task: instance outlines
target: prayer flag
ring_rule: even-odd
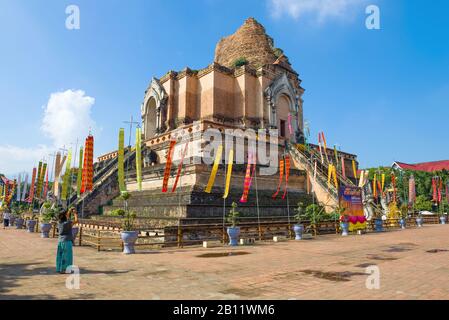
[[[217,148],[215,159],[211,174],[207,185],[205,191],[207,193],[211,193],[215,180],[216,176],[222,156],[223,146],[221,145]]]

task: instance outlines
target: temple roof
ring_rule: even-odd
[[[232,35],[221,39],[216,46],[215,55],[215,62],[229,68],[235,68],[237,60],[247,61],[250,66],[257,68],[269,64],[275,64],[280,65],[288,70],[293,71],[287,57],[284,55],[282,50],[274,47],[274,42],[272,38],[266,34],[265,28],[253,18],[248,18],[240,28]]]

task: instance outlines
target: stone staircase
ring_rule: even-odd
[[[332,212],[339,202],[338,195],[338,191],[332,182],[329,186],[327,177],[328,175],[328,163],[319,161],[320,157],[319,153],[312,149],[313,150],[300,149],[297,145],[288,144],[287,148],[296,166],[301,169],[309,172],[309,174],[314,193],[319,203],[325,207],[327,212]],[[337,171],[337,177],[340,184],[353,186],[356,184],[350,179],[343,177],[341,173]],[[313,180],[313,177],[315,169],[315,161],[317,164],[317,170],[316,181]]]
[[[118,158],[113,158],[99,165],[97,164],[94,168],[93,187],[92,191],[82,194],[79,198],[75,194],[71,200],[71,202],[77,209],[81,217],[86,217],[90,215],[101,214],[103,206],[110,204],[114,199],[120,195],[118,183]],[[129,151],[128,148],[125,152],[124,162],[125,160],[125,171],[128,164],[128,168],[132,168],[135,160],[135,151]]]

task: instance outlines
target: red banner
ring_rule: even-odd
[[[94,141],[94,137],[90,134],[86,139],[85,143],[84,154],[84,161],[83,166],[82,177],[81,194],[92,190],[93,186],[93,159]]]
[[[178,181],[180,177],[183,165],[183,162],[187,152],[189,144],[189,142],[188,140],[183,151],[180,162],[178,166],[177,174],[176,177],[175,182],[172,189],[172,193],[175,192],[177,187]]]
[[[165,170],[164,174],[164,178],[163,183],[162,192],[165,193],[168,191],[168,183],[171,171],[172,161],[173,154],[174,148],[176,144],[176,140],[171,140],[170,142],[170,146],[168,152]]]
[[[279,170],[280,174],[279,178],[279,182],[276,193],[275,192],[272,196],[273,199],[276,199],[278,194],[279,194],[283,179],[284,173],[284,161],[282,158],[279,162]]]
[[[284,193],[282,199],[286,199],[285,198],[287,194],[288,187],[288,183],[290,172],[290,165],[291,167],[290,161],[290,157],[287,155],[285,158],[285,188]]]
[[[35,168],[33,168],[33,172],[32,175],[30,191],[28,199],[28,203],[32,203],[34,198],[35,181],[36,179],[37,169]]]
[[[251,163],[256,161],[252,161],[253,157],[252,154],[248,154],[248,162],[245,177],[244,184],[244,188],[242,196],[240,200],[241,203],[246,203],[248,199],[248,196],[249,192],[252,182],[252,178],[255,173],[256,168],[256,164]]]

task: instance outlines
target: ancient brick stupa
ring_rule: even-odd
[[[223,197],[225,176],[224,165],[220,166],[211,194],[204,192],[213,166],[204,164],[185,164],[176,192],[161,193],[162,183],[170,140],[178,140],[175,159],[185,145],[181,139],[187,133],[194,135],[210,128],[223,129],[238,128],[243,130],[248,128],[269,130],[275,127],[279,132],[279,138],[276,143],[280,158],[285,151],[286,142],[292,145],[303,142],[303,106],[301,81],[282,50],[275,47],[273,39],[267,35],[264,27],[253,18],[249,18],[234,34],[220,40],[216,46],[214,62],[202,70],[185,69],[179,72],[170,71],[159,79],[153,78],[147,88],[141,108],[143,140],[145,145],[143,153],[144,161],[142,191],[137,190],[136,175],[131,160],[127,172],[127,189],[133,194],[129,203],[141,216],[159,218],[164,222],[168,218],[199,218],[222,217],[224,203],[228,206],[234,201],[238,203],[242,194],[245,171],[245,164],[234,166],[229,198],[224,202]],[[306,169],[293,159],[289,183],[288,199],[271,199],[278,187],[279,173],[270,176],[258,176],[250,191],[247,203],[239,205],[239,211],[247,215],[274,216],[286,216],[301,198],[310,197],[306,193]],[[93,210],[104,205],[119,194],[113,173],[107,183],[99,184],[97,194],[87,206]],[[122,205],[116,198],[111,205],[105,206],[103,211],[109,211]],[[169,185],[170,190],[177,172],[174,165]],[[114,152],[99,159],[109,161],[116,156]],[[189,150],[186,155],[187,162],[197,156]]]

